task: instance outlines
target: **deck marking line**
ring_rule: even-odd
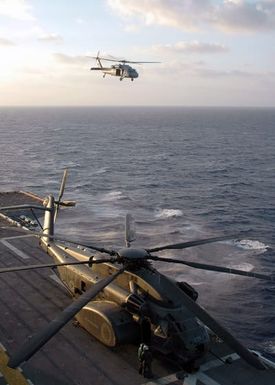
[[[14,246],[10,244],[7,240],[3,239],[1,239],[1,243],[5,245],[8,248],[14,253],[20,257],[20,258],[25,259],[30,259],[30,257],[26,254]]]
[[[7,366],[9,359],[9,358],[5,350],[0,349],[0,372],[9,385],[29,385],[29,384],[23,375],[18,369],[14,369],[10,368]]]
[[[49,276],[50,278],[64,288],[65,288],[67,289],[65,285],[63,283],[58,277],[56,274],[53,274]]]
[[[188,375],[187,377],[183,379],[183,385],[197,385],[197,379],[198,379],[196,375]]]
[[[160,378],[155,381],[152,381],[144,383],[143,385],[166,385],[177,380],[176,374],[172,374],[165,377]]]
[[[197,377],[198,377],[199,380],[203,382],[207,385],[223,385],[219,383],[214,380],[204,373],[199,373]]]
[[[31,234],[26,234],[24,235],[20,235],[14,236],[4,237],[0,239],[2,240],[6,240],[17,239],[31,237],[35,237],[35,235]]]

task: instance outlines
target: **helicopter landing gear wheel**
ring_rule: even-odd
[[[132,83],[134,79],[132,77],[131,79]]]

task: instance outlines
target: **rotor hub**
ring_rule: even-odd
[[[126,248],[123,248],[118,251],[119,258],[120,257],[126,259],[130,261],[133,260],[133,261],[138,260],[143,260],[148,258],[149,254],[145,249]]]

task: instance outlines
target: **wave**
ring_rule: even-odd
[[[237,269],[249,272],[250,271],[252,271],[254,267],[255,266],[249,263],[243,262],[245,263],[231,265],[230,268],[235,269]]]
[[[156,212],[155,217],[159,219],[164,219],[169,218],[180,217],[184,214],[183,213],[181,210],[177,209],[161,209]]]
[[[208,283],[206,282],[202,282],[204,281],[199,282],[195,282],[191,280],[192,281],[188,280],[188,284],[190,284],[192,286],[198,286],[205,285],[205,283]]]
[[[245,250],[257,250],[263,252],[267,251],[270,247],[261,242],[256,240],[251,240],[246,239],[238,241],[233,241],[236,246]]]
[[[100,175],[108,172],[109,171],[108,167],[104,167],[100,168],[96,170],[93,172],[91,172],[91,175]]]
[[[115,201],[123,199],[127,199],[127,196],[125,195],[120,191],[111,191],[111,192],[104,194],[102,198],[102,201]]]
[[[264,344],[264,347],[267,352],[271,354],[275,354],[275,342],[274,340],[270,340],[268,342],[267,340]]]

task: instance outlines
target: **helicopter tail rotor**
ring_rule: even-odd
[[[100,66],[98,67],[103,68],[102,64],[100,60],[100,56],[98,55],[100,55],[100,51],[98,51],[97,54],[96,59],[96,63]]]
[[[54,217],[54,221],[55,223],[58,213],[59,209],[64,192],[66,183],[68,170],[66,169],[65,168],[63,175],[60,187],[58,198],[56,202],[55,201],[56,205]]]

